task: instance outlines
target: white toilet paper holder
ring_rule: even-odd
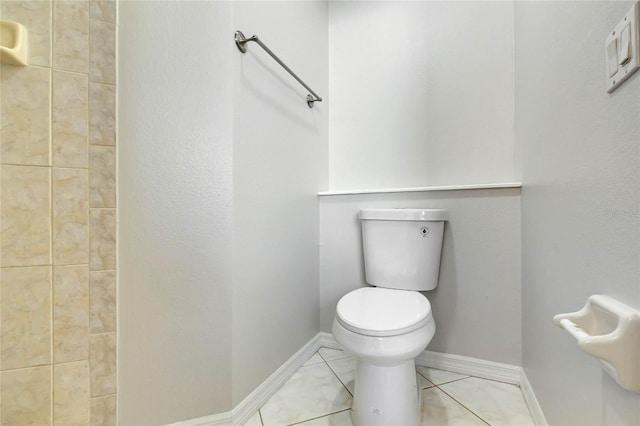
[[[591,295],[582,309],[576,312],[555,315],[553,319],[555,324],[564,329],[577,340],[580,349],[586,353],[599,359],[605,370],[623,387],[628,390],[640,393],[640,312],[610,297],[603,295]]]

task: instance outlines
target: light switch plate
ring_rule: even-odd
[[[632,7],[618,24],[614,30],[610,32],[606,40],[605,47],[605,72],[607,92],[611,93],[636,71],[640,68],[640,45],[638,25],[639,2],[635,2]],[[630,27],[630,60],[623,65],[620,65],[616,73],[610,76],[609,65],[610,58],[606,50],[614,39],[618,38],[618,52],[617,57],[620,58],[622,53],[619,49],[621,48],[620,35],[627,25]]]

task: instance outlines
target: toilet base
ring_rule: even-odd
[[[357,359],[355,381],[355,388],[351,413],[352,422],[356,426],[419,426],[421,419],[421,404],[420,391],[417,380],[414,360],[410,359],[396,366],[377,366]]]

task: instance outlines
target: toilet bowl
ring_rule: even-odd
[[[359,288],[343,296],[338,302],[332,329],[335,339],[356,361],[356,368],[351,416],[355,426],[416,426],[420,424],[422,407],[414,360],[427,346],[435,334],[435,325],[429,301],[421,292],[437,288],[444,224],[446,213],[442,210],[413,209],[372,209],[360,211],[362,226],[366,283],[377,286]]]
[[[354,425],[386,426],[391,425],[409,425],[414,426],[420,424],[421,398],[415,368],[414,360],[426,347],[435,333],[435,325],[428,300],[420,292],[368,287],[353,291],[343,297],[338,304],[332,330],[337,342],[356,359],[355,389],[351,414]],[[376,311],[379,315],[370,315]]]

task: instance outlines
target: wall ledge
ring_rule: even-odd
[[[496,189],[521,188],[522,182],[506,182],[504,183],[497,183],[477,184],[461,185],[439,186],[416,187],[398,188],[366,189],[337,190],[318,192],[317,196],[355,195],[362,194],[399,193],[408,192],[421,192],[444,191],[467,190]]]

